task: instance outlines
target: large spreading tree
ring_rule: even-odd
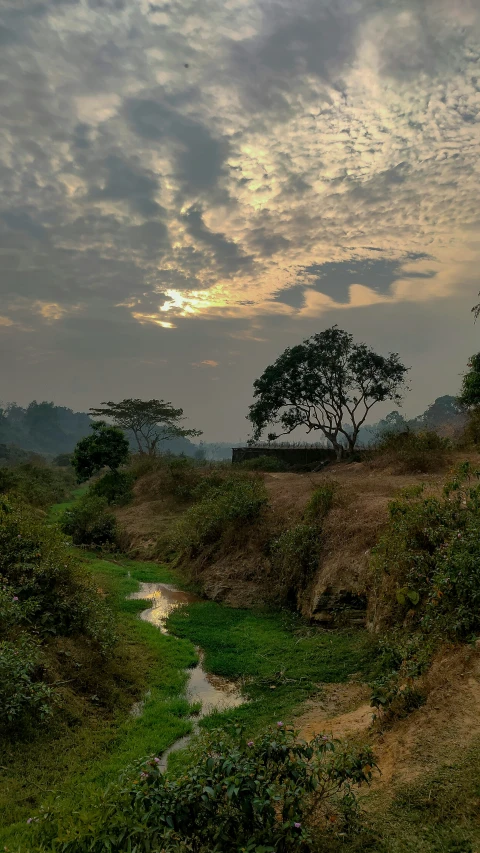
[[[112,401],[102,403],[102,407],[90,409],[91,415],[110,418],[115,425],[133,434],[140,454],[154,455],[160,442],[181,437],[196,437],[202,435],[201,431],[193,429],[186,429],[181,426],[183,419],[183,410],[174,408],[170,402],[154,399],[146,401],[129,398],[116,403]]]
[[[306,428],[307,432],[321,432],[340,457],[345,447],[351,452],[355,447],[360,429],[375,404],[387,400],[393,400],[398,404],[402,398],[408,368],[401,363],[398,354],[392,353],[385,357],[376,353],[364,343],[355,343],[351,334],[335,326],[315,335],[296,346],[288,349],[271,365],[266,368],[262,375],[254,384],[254,396],[256,400],[250,408],[248,418],[253,426],[253,440],[259,440],[267,426],[280,427],[279,431],[268,435],[269,441],[290,434],[299,427]]]

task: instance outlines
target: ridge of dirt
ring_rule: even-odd
[[[338,485],[334,506],[322,525],[322,555],[316,576],[297,605],[305,617],[322,624],[331,624],[341,612],[345,621],[350,625],[365,624],[369,574],[369,556],[387,519],[389,503],[399,490],[407,486],[424,483],[428,492],[440,491],[445,479],[445,473],[397,475],[366,462],[331,464],[320,473],[265,473],[263,477],[269,496],[269,506],[260,523],[238,533],[218,551],[204,555],[198,569],[196,580],[202,584],[206,596],[235,606],[252,607],[267,600],[275,584],[268,555],[268,542],[283,530],[300,522],[306,505],[313,492],[325,481],[334,480]],[[162,497],[153,474],[147,474],[135,483],[133,504],[115,511],[124,533],[125,550],[140,557],[151,558],[155,556],[157,543],[172,522],[185,509]]]
[[[390,729],[380,732],[372,727],[372,708],[366,700],[369,689],[364,685],[330,685],[326,696],[312,702],[295,721],[302,737],[308,740],[320,733],[330,734],[337,738],[367,741],[372,745],[380,772],[374,776],[371,791],[391,797],[399,787],[427,775],[442,765],[453,763],[480,735],[480,649],[464,646],[445,650],[437,656],[423,680],[423,685],[428,693],[425,704],[394,724]]]

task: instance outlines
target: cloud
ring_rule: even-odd
[[[361,316],[387,316],[391,325],[425,303],[451,311],[460,288],[470,288],[473,305],[480,250],[478,231],[480,88],[476,66],[480,58],[480,8],[476,0],[303,0],[299,2],[255,0],[198,0],[197,4],[114,0],[3,0],[0,36],[0,72],[5,80],[0,141],[0,286],[4,336],[20,361],[22,382],[29,385],[33,363],[44,363],[53,351],[60,366],[48,374],[61,383],[61,368],[71,358],[77,376],[93,358],[117,364],[120,384],[128,357],[157,364],[160,357],[178,365],[178,388],[194,363],[198,386],[210,371],[206,351],[222,364],[233,336],[247,361],[302,338],[307,326]],[[14,333],[29,343],[13,350]]]

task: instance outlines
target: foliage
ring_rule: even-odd
[[[88,434],[91,420],[87,414],[75,412],[65,407],[56,406],[51,402],[42,402],[32,401],[25,409],[14,403],[7,403],[0,407],[0,442],[9,445],[14,444],[26,450],[42,454],[70,453],[79,439]]]
[[[388,431],[383,433],[376,444],[374,458],[380,459],[387,464],[393,465],[396,473],[400,474],[415,473],[426,473],[436,471],[445,467],[449,460],[449,454],[451,450],[451,442],[446,438],[440,436],[432,430],[414,431],[409,430],[402,432]]]
[[[321,549],[320,531],[317,525],[301,523],[285,531],[271,545],[271,560],[275,575],[275,586],[281,599],[296,603],[297,596],[303,591],[318,567]]]
[[[0,508],[0,585],[12,593],[21,615],[17,622],[40,637],[81,633],[106,649],[111,645],[111,623],[109,613],[57,529],[35,515],[31,509],[4,501]]]
[[[305,700],[318,695],[319,684],[345,682],[355,673],[362,672],[366,678],[370,673],[370,660],[374,643],[365,630],[323,630],[308,623],[291,610],[257,611],[229,607],[210,601],[191,604],[172,612],[166,627],[177,636],[187,639],[204,651],[204,669],[231,681],[239,681],[248,702],[219,716],[213,715],[202,720],[201,726],[211,728],[226,720],[243,724],[255,735],[277,719],[290,719]]]
[[[1,743],[0,792],[0,851],[6,846],[12,851],[38,851],[30,832],[37,822],[26,823],[38,812],[40,806],[51,798],[59,815],[84,814],[82,810],[89,801],[97,803],[106,785],[118,780],[119,774],[139,757],[162,751],[191,730],[189,703],[183,696],[188,669],[196,662],[195,649],[190,642],[167,636],[137,616],[148,605],[142,600],[129,600],[125,597],[138,588],[138,581],[173,583],[178,582],[171,571],[152,563],[133,562],[120,557],[114,562],[86,554],[82,563],[84,572],[93,576],[92,599],[100,587],[115,615],[114,631],[119,640],[108,656],[99,658],[92,646],[81,637],[57,638],[42,642],[42,651],[48,670],[43,679],[55,689],[53,712],[43,725],[27,732],[24,725],[14,744]],[[131,715],[132,702],[144,700],[142,716]]]
[[[380,639],[377,651],[378,676],[371,681],[372,692],[371,703],[385,724],[396,718],[403,717],[424,703],[425,695],[418,685],[418,678],[427,670],[436,646],[435,638],[428,638],[420,631],[409,634],[396,629]]]
[[[327,480],[315,489],[308,502],[304,512],[304,520],[310,523],[320,523],[329,513],[333,505],[335,495],[339,485],[335,481]]]
[[[4,493],[37,507],[46,507],[67,497],[74,485],[73,471],[59,469],[41,460],[37,463],[30,462],[10,467],[0,467],[0,494]]]
[[[237,475],[219,481],[215,479],[202,485],[201,496],[197,503],[190,507],[178,521],[172,535],[172,544],[183,557],[195,557],[206,547],[218,543],[226,532],[242,524],[249,524],[256,520],[269,499],[262,481],[258,478]]]
[[[409,692],[413,689],[413,679],[425,668],[434,648],[441,641],[467,639],[480,629],[480,494],[479,473],[467,461],[459,468],[451,481],[447,484],[441,497],[426,497],[414,489],[406,491],[390,504],[388,525],[373,552],[372,563],[375,587],[377,625],[395,625],[406,634],[396,641],[404,657],[393,667],[387,667],[383,683],[376,686],[378,701],[388,705],[398,700],[398,690],[403,684]]]
[[[264,455],[247,459],[240,463],[242,469],[252,471],[275,472],[283,472],[287,470],[288,466],[284,463],[282,459],[272,455]]]
[[[258,439],[269,423],[282,427],[281,435],[287,435],[301,425],[309,432],[319,430],[340,455],[344,441],[352,452],[357,441],[359,431],[373,406],[378,402],[392,399],[399,402],[407,368],[400,362],[398,354],[391,354],[386,358],[377,354],[364,344],[355,344],[351,335],[335,326],[292,348],[287,348],[274,364],[269,366],[254,384],[254,396],[257,400],[250,408],[249,419],[254,427],[254,439]],[[278,436],[271,434],[271,441]],[[343,423],[348,418],[348,424]]]
[[[7,640],[0,641],[0,731],[12,732],[27,724],[45,719],[51,712],[50,701],[54,690],[41,680],[42,670],[38,644],[24,634],[13,643]]]
[[[105,498],[108,504],[122,506],[128,504],[133,498],[133,490],[132,488],[134,480],[133,475],[127,472],[111,471],[96,481],[90,488],[90,493],[100,497]]]
[[[159,759],[153,758],[138,766],[133,782],[129,773],[118,789],[111,792],[93,830],[64,832],[63,853],[102,853],[131,849],[139,853],[156,850],[174,853],[246,850],[259,853],[289,853],[296,850],[312,850],[314,841],[308,821],[314,811],[323,811],[323,833],[340,816],[347,819],[356,812],[355,788],[371,781],[374,759],[369,748],[338,752],[336,743],[328,737],[317,736],[308,744],[298,738],[298,733],[280,723],[255,740],[249,740],[240,728],[228,735],[218,731],[204,740],[197,762],[178,778],[171,778],[159,769]]]
[[[108,426],[103,420],[90,424],[93,434],[81,439],[76,446],[73,454],[72,463],[79,482],[85,481],[107,466],[112,472],[116,472],[120,466],[127,462],[129,455],[129,444],[121,429],[113,426]]]
[[[480,406],[480,352],[471,357],[468,363],[469,371],[464,375],[460,394],[458,398],[459,405],[465,408],[470,409]]]
[[[117,538],[117,522],[115,516],[107,510],[108,503],[106,498],[90,492],[83,496],[71,507],[66,510],[60,520],[60,527],[65,534],[72,537],[74,545],[85,545],[91,547],[97,547],[114,546]]]
[[[179,437],[198,436],[202,434],[199,430],[185,429],[179,425],[183,418],[183,410],[174,408],[170,402],[154,399],[146,401],[129,398],[116,403],[112,401],[102,403],[102,407],[89,409],[94,416],[106,417],[111,418],[116,425],[127,431],[132,432],[137,443],[139,453],[155,454],[159,442]]]

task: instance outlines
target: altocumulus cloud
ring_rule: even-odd
[[[51,346],[76,346],[104,324],[102,347],[117,352],[116,333],[141,357],[149,326],[156,339],[182,335],[183,322],[206,331],[206,321],[222,321],[226,336],[263,342],[262,322],[274,330],[289,318],[308,321],[329,313],[382,304],[425,303],[451,295],[459,285],[459,267],[477,263],[480,85],[480,10],[477,0],[280,0],[203,0],[160,3],[138,0],[3,0],[0,12],[0,69],[2,84],[0,239],[2,334],[31,334],[48,325]],[[214,359],[199,358],[193,363],[214,366]]]

